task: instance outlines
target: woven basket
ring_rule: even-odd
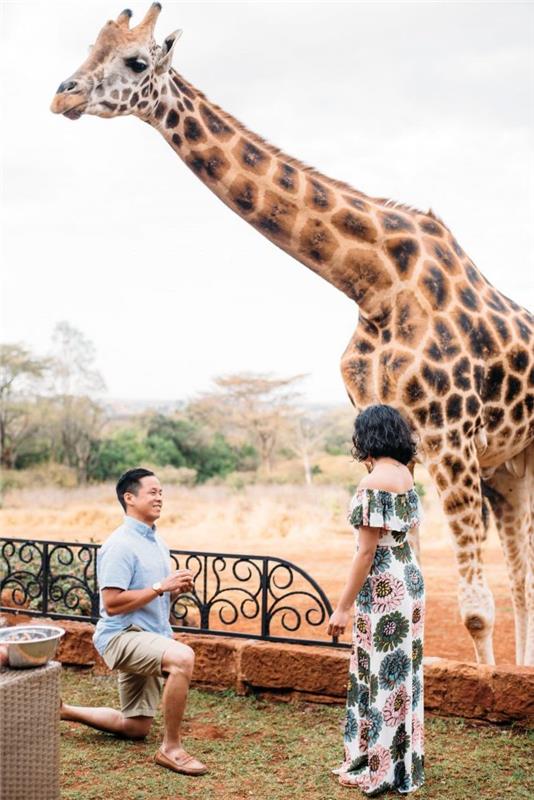
[[[60,664],[53,661],[42,667],[23,670],[0,668],[0,800],[60,800],[59,780],[59,694]]]

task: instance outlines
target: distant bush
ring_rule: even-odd
[[[2,470],[2,475],[0,483],[2,491],[6,491],[12,489],[22,489],[54,485],[63,488],[75,488],[78,484],[78,477],[75,469],[62,464],[58,464],[54,462],[48,462],[23,470]]]
[[[111,438],[100,440],[93,444],[87,472],[88,480],[101,482],[109,480],[116,480],[125,471],[138,465],[147,460],[149,454],[146,446],[140,439],[139,434],[133,430],[126,429],[119,431]]]
[[[187,467],[159,466],[155,465],[151,467],[156,474],[163,485],[167,486],[171,485],[193,487],[197,482],[197,474],[195,470]]]
[[[421,499],[425,496],[427,492],[426,488],[421,482],[417,481],[415,481],[415,488],[417,493]]]

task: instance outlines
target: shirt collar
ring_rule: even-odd
[[[156,528],[155,523],[152,527],[130,516],[126,515],[124,519],[124,523],[129,529],[134,531],[148,538],[155,538]]]

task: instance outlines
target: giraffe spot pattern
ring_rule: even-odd
[[[180,91],[182,95],[189,98],[194,99],[195,96],[193,91],[187,86],[179,76],[173,74],[172,79],[175,85]]]
[[[473,264],[469,263],[465,268],[465,273],[470,283],[477,288],[482,285],[483,281],[480,275],[476,269]]]
[[[435,243],[433,247],[433,252],[439,262],[446,268],[449,273],[459,272],[459,266],[457,261],[453,254],[445,243]]]
[[[449,303],[449,297],[448,282],[442,270],[433,262],[425,262],[424,267],[424,271],[419,281],[419,285],[425,297],[430,303],[433,310],[441,310]]]
[[[446,406],[446,417],[449,422],[457,420],[461,418],[462,414],[463,399],[461,395],[454,393],[447,399]]]
[[[230,139],[234,133],[234,129],[229,126],[226,122],[215,113],[205,104],[201,102],[200,107],[200,113],[207,127],[212,134],[223,141]]]
[[[408,405],[414,405],[425,398],[426,393],[421,384],[416,376],[412,376],[407,383],[404,390],[404,402]],[[426,409],[425,412],[425,419],[423,423],[426,422]]]
[[[310,259],[316,263],[321,263],[330,259],[335,251],[338,247],[338,243],[331,233],[329,228],[318,219],[310,219],[303,228],[301,232],[299,241],[301,254]]]
[[[361,240],[372,243],[377,242],[377,231],[369,217],[361,215],[357,215],[350,211],[345,209],[335,213],[332,217],[331,221],[334,226],[344,237]]]
[[[274,179],[275,183],[287,192],[291,194],[296,194],[298,190],[298,174],[295,168],[288,164],[284,163],[278,163],[277,170]]]
[[[422,370],[422,377],[430,388],[439,396],[444,396],[450,389],[450,381],[447,372],[438,368],[432,368],[429,364],[424,364]]]
[[[273,238],[280,241],[288,242],[298,213],[298,208],[296,204],[271,191],[265,191],[264,206],[254,222],[258,228]]]
[[[312,208],[315,210],[323,212],[332,208],[332,196],[329,190],[321,183],[317,180],[312,178],[307,178],[306,183],[305,202],[307,206]]]
[[[490,365],[483,388],[482,397],[484,401],[493,400],[498,400],[500,397],[505,376],[505,372],[501,363],[499,363]]]
[[[400,214],[391,212],[381,212],[379,215],[379,219],[385,231],[405,231],[414,232],[415,228],[411,221],[406,217]]]
[[[189,142],[200,143],[206,141],[206,136],[201,126],[195,118],[187,115],[184,120],[184,136]]]
[[[369,204],[359,198],[354,197],[349,195],[344,195],[343,198],[348,204],[357,209],[361,211],[369,211],[370,209]]]
[[[232,201],[240,210],[245,215],[255,210],[257,199],[257,190],[255,185],[249,180],[240,176],[234,180],[230,187],[229,193]]]
[[[504,417],[504,409],[496,406],[489,406],[485,408],[485,415],[486,425],[489,432],[493,432],[499,428],[502,425]]]
[[[236,156],[246,169],[257,174],[262,175],[268,171],[270,160],[266,153],[251,142],[241,138],[234,151]]]
[[[156,107],[155,111],[155,115],[156,119],[161,120],[165,114],[167,109],[167,105],[163,102],[159,102]]]
[[[505,344],[509,341],[511,337],[510,330],[506,322],[503,318],[496,314],[492,312],[489,316],[490,321],[492,322],[495,329],[501,341]]]
[[[496,344],[484,320],[471,317],[464,312],[459,312],[456,318],[460,328],[468,337],[471,353],[478,358],[486,358],[496,353]]]
[[[411,289],[398,293],[396,300],[394,318],[394,333],[401,343],[412,345],[417,342],[426,334],[428,322],[419,302]]]
[[[350,276],[352,287],[352,297],[357,304],[361,304],[370,293],[380,295],[387,291],[392,285],[391,277],[386,273],[378,256],[372,249],[360,248],[352,248],[347,253],[343,261],[343,267],[346,274]],[[375,317],[373,321],[374,325],[381,329],[385,328],[389,323],[390,310],[386,308],[387,319],[383,317]]]
[[[230,168],[230,164],[221,148],[215,146],[202,151],[203,152],[193,151],[187,159],[188,165],[200,176],[205,176],[208,180],[218,181],[223,177]]]
[[[371,375],[371,363],[368,359],[362,358],[355,358],[344,361],[342,365],[342,370],[345,381],[355,391],[356,399],[359,404],[364,404],[368,402],[369,398],[369,393],[368,388]]]
[[[520,348],[516,348],[509,353],[508,357],[508,361],[510,366],[513,371],[520,373],[524,373],[528,367],[529,361],[529,356],[526,350]]]
[[[168,113],[165,121],[165,125],[167,129],[172,129],[176,127],[179,121],[179,116],[177,112],[172,108]]]
[[[391,239],[386,241],[386,252],[393,261],[398,272],[403,278],[408,278],[411,273],[419,255],[419,246],[415,239],[407,238]]]
[[[439,237],[443,237],[443,230],[441,226],[433,220],[429,219],[426,219],[419,222],[419,225],[422,231],[428,234]]]
[[[455,385],[457,388],[465,391],[471,389],[471,381],[468,374],[470,370],[470,364],[467,357],[463,357],[453,366],[453,378]]]
[[[463,305],[470,310],[477,310],[479,307],[479,303],[477,297],[474,292],[470,287],[461,287],[457,289],[458,295]]]

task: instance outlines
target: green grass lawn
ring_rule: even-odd
[[[338,765],[342,751],[341,721],[343,716],[343,707],[274,703],[227,693],[212,694],[192,689],[185,721],[185,747],[209,765],[210,774],[190,779],[157,766],[151,761],[161,738],[161,716],[157,717],[149,738],[142,742],[129,742],[71,723],[61,722],[62,800],[245,800],[284,800],[294,798],[306,800],[335,800],[339,798],[364,797],[358,791],[341,788],[329,769]],[[534,796],[533,760],[534,732],[473,725],[463,719],[426,718],[426,783],[414,796],[438,800],[503,800],[507,798],[531,800]],[[117,705],[116,683],[114,677],[101,677],[84,670],[63,669],[63,692],[65,702],[82,705]],[[401,797],[395,793],[387,793],[384,798]]]

